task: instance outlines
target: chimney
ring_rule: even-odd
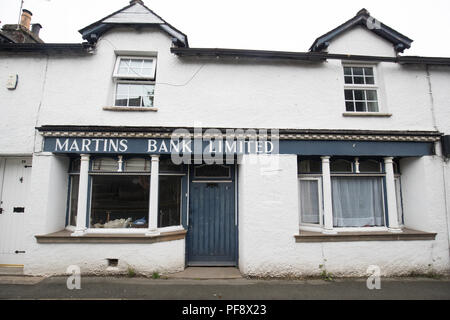
[[[32,14],[29,10],[25,9],[23,9],[22,12],[20,24],[22,26],[28,30],[30,29],[31,18]]]
[[[39,37],[39,33],[42,27],[43,26],[38,23],[36,23],[31,25],[31,32],[37,37]]]

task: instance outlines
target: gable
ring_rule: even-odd
[[[332,54],[347,54],[356,55],[379,56],[396,57],[396,52],[392,43],[380,37],[361,26],[354,26],[354,27],[342,33],[334,38],[330,43],[326,51]]]
[[[357,14],[357,15],[339,26],[316,39],[310,48],[310,51],[315,52],[324,51],[335,39],[335,38],[352,29],[356,26],[360,26],[380,38],[390,42],[396,52],[402,52],[410,47],[413,40],[384,24],[373,17],[370,14],[366,9],[361,9]]]
[[[90,25],[79,30],[82,35],[82,38],[86,40],[90,43],[95,43],[106,32],[115,27],[122,26],[129,26],[138,28],[144,26],[152,26],[160,29],[173,38],[173,42],[177,45],[183,47],[188,47],[188,41],[186,35],[172,26],[143,4],[143,2],[139,0],[132,0],[129,5],[117,11]]]

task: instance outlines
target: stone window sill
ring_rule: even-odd
[[[342,242],[365,241],[401,241],[424,240],[435,240],[436,233],[431,233],[404,228],[402,233],[395,233],[387,231],[354,232],[339,232],[336,234],[324,234],[320,232],[302,231],[297,235],[294,236],[297,243],[302,242]]]
[[[103,110],[110,111],[135,111],[150,112],[154,112],[158,111],[158,108],[154,107],[123,107],[111,106],[110,106],[103,107]]]
[[[390,113],[372,112],[344,112],[343,115],[345,117],[390,117],[393,115]]]
[[[71,236],[72,232],[67,230],[66,230],[44,235],[34,235],[38,243],[148,243],[146,244],[160,242],[184,239],[187,232],[186,230],[180,230],[168,232],[165,232],[155,236],[148,236],[144,233],[116,234],[88,233],[82,236]]]

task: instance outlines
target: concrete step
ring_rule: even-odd
[[[12,266],[0,265],[0,275],[23,275],[23,266]]]
[[[167,275],[166,277],[170,279],[241,279],[242,275],[238,269],[234,267],[187,267],[184,271],[177,273]]]

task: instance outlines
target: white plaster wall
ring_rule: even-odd
[[[384,56],[395,57],[396,54],[392,43],[378,36],[372,32],[361,26],[356,26],[333,39],[327,49],[329,53],[361,55]]]
[[[139,272],[150,274],[155,271],[162,273],[174,272],[184,270],[185,240],[180,240],[149,244],[38,244],[34,236],[60,231],[64,229],[65,225],[68,184],[68,168],[69,164],[68,157],[54,155],[46,153],[36,153],[33,158],[33,165],[30,206],[31,210],[27,217],[26,233],[27,243],[24,273],[29,274],[43,274],[48,275],[65,273],[68,265],[78,265],[83,273],[107,273],[124,272],[130,267]],[[106,271],[108,258],[119,258],[119,265],[116,271]]]
[[[129,29],[115,29],[102,37],[97,47],[96,53],[85,57],[72,57],[50,56],[44,94],[38,125],[105,125],[138,126],[192,126],[197,122],[206,127],[235,127],[351,129],[410,130],[433,130],[427,91],[427,84],[423,68],[417,70],[389,63],[378,63],[380,90],[383,111],[393,112],[393,116],[389,118],[349,118],[342,115],[345,110],[343,89],[344,81],[341,61],[333,60],[318,64],[223,58],[215,59],[191,58],[180,58],[170,53],[170,39],[160,31],[149,29],[139,32]],[[115,61],[115,50],[158,53],[157,80],[155,95],[156,112],[122,112],[106,111],[101,108],[113,105],[114,82],[111,77]],[[368,32],[370,44],[372,34]],[[378,42],[372,42],[376,48]]]
[[[240,168],[243,178],[239,182],[240,207],[239,216],[239,267],[243,274],[257,276],[295,276],[318,275],[322,272],[318,265],[323,265],[326,270],[336,275],[347,276],[365,276],[368,265],[379,265],[383,276],[406,274],[412,272],[448,272],[450,268],[446,222],[442,199],[443,193],[438,175],[439,167],[439,159],[422,158],[419,162],[425,165],[427,170],[410,172],[415,168],[407,168],[405,175],[412,175],[411,179],[422,177],[421,182],[407,181],[404,186],[404,190],[412,186],[422,185],[421,194],[416,188],[410,189],[404,200],[406,225],[424,231],[439,232],[435,241],[385,241],[310,243],[296,243],[294,235],[298,234],[299,213],[298,204],[297,164],[295,155],[281,155],[279,159],[279,167],[276,175],[264,175],[259,164],[242,164]],[[417,226],[412,222],[416,214],[420,214],[422,222],[418,222]]]
[[[0,57],[0,82],[1,86],[0,95],[0,154],[7,155],[11,155],[32,154],[33,148],[36,119],[37,112],[42,101],[44,86],[44,80],[46,76],[46,69],[47,57],[42,55],[1,54]],[[15,90],[6,89],[6,85],[8,76],[19,74],[18,84]]]
[[[185,240],[173,240],[175,241],[162,242],[150,244],[83,244],[79,243],[69,244],[35,244],[33,247],[33,254],[27,256],[31,259],[25,262],[24,274],[45,275],[65,274],[68,266],[72,265],[76,265],[80,267],[82,274],[113,274],[126,272],[129,267],[140,273],[150,275],[154,272],[158,272],[164,274],[182,271],[184,269],[185,257]],[[116,270],[109,270],[107,259],[119,259],[119,263]]]

